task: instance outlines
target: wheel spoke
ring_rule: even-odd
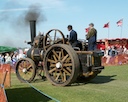
[[[56,50],[52,50],[53,54],[58,58],[59,58],[58,54],[54,51]]]
[[[64,57],[64,53],[63,49],[61,49],[62,57],[63,58]]]
[[[21,63],[23,68],[24,68],[24,61]]]
[[[26,68],[27,64],[26,65],[26,61],[23,62],[23,67]]]
[[[54,38],[54,43],[56,39],[56,29],[55,31]]]
[[[52,67],[56,67],[56,64],[52,64],[51,63],[50,68]]]
[[[52,63],[56,63],[56,61],[49,59],[48,58],[48,62]]]
[[[31,63],[27,68],[27,70],[31,68],[32,67]]]
[[[59,39],[54,42],[55,43],[63,42],[62,41],[62,39]]]
[[[65,83],[66,79],[66,74],[67,73],[63,72],[64,80],[63,80]]]
[[[56,63],[56,61],[49,59],[48,58],[48,62],[52,63]]]
[[[67,63],[62,65],[65,66],[63,67],[72,66],[72,63]]]
[[[57,60],[61,60],[61,52],[59,52],[59,59]]]
[[[70,73],[65,69],[63,67],[63,70],[66,74],[70,76],[72,74]]]
[[[57,61],[57,59],[55,55],[53,55],[53,57],[55,61],[56,63]]]
[[[60,75],[60,74],[59,72],[55,80],[56,81],[57,81]]]
[[[27,72],[26,77],[26,79],[30,79],[31,77],[31,73],[29,72]]]
[[[63,77],[63,75],[61,71],[60,70],[60,74],[62,81],[64,80]]]
[[[27,72],[33,72],[33,70],[31,66],[28,70],[27,68]]]
[[[49,34],[47,36],[50,40],[51,42],[52,40],[52,39]]]
[[[67,59],[69,55],[68,54],[62,59],[62,63],[63,62]]]
[[[67,63],[68,62],[72,59],[70,58],[71,57],[67,58],[65,62]]]
[[[22,73],[24,72],[20,69],[18,69],[19,74],[20,73]]]
[[[51,73],[55,71],[56,69],[57,68],[52,68],[54,69],[49,70],[49,73]]]
[[[18,66],[21,71],[22,69],[24,68],[20,65]]]
[[[71,68],[67,67],[65,68],[71,73],[72,72]]]
[[[53,72],[53,77],[56,78],[57,74],[57,73],[56,69],[54,73]]]

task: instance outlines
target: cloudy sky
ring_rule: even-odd
[[[88,0],[1,0],[0,5],[0,36],[0,45],[23,47],[28,46],[24,43],[25,39],[26,41],[30,41],[30,36],[29,25],[28,23],[24,23],[24,18],[26,14],[26,13],[31,5],[36,5],[36,7],[40,7],[39,12],[41,13],[39,23],[38,21],[37,28],[37,33],[40,31],[45,33],[49,30],[55,28],[60,29],[66,36],[69,32],[67,30],[67,25],[71,24],[72,26],[73,24],[73,29],[77,31],[79,39],[85,39],[85,28],[89,26],[87,25],[92,22],[95,24],[95,28],[97,29],[98,33],[98,39],[104,38],[108,38],[108,30],[107,28],[103,28],[103,25],[108,22],[110,22],[109,37],[111,38],[116,38],[120,37],[121,31],[121,27],[117,27],[117,26],[116,22],[121,19],[123,18],[122,37],[124,38],[128,38],[128,18],[127,7],[128,1],[126,0],[92,0],[94,1]]]

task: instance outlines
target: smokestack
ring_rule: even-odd
[[[34,39],[36,36],[36,20],[30,20],[30,27],[31,39],[31,43],[33,43]]]

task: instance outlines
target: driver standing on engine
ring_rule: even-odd
[[[72,46],[72,47],[76,47],[76,46],[78,42],[77,38],[77,34],[76,31],[73,30],[72,25],[68,25],[68,28],[67,26],[69,33],[70,31],[69,40],[69,41]]]
[[[95,24],[91,23],[89,25],[89,30],[86,36],[86,38],[88,41],[88,51],[91,51],[96,50],[96,45],[97,35],[97,31],[94,27],[94,25]]]

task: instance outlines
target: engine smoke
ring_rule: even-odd
[[[8,38],[7,39],[18,35],[25,40],[26,40],[26,38],[30,37],[30,32],[27,31],[31,31],[29,29],[30,24],[29,26],[29,21],[32,20],[36,20],[37,24],[38,25],[44,22],[45,20],[46,22],[46,18],[44,14],[43,7],[39,4],[33,4],[28,7],[24,9],[18,9],[18,7],[16,11],[15,7],[11,13],[11,9],[9,9],[9,13],[7,10],[4,11],[4,10],[0,12],[1,16],[0,17],[0,22],[4,22],[2,23],[5,24],[3,23],[8,24],[7,26],[9,26],[9,29],[13,30],[14,34],[10,34],[12,35],[10,37],[5,35],[8,35],[6,34],[4,35]],[[8,40],[8,44],[9,43],[13,45],[14,45],[15,42],[12,42],[12,40]],[[7,45],[7,44],[6,40],[5,42],[1,42],[5,45]],[[6,7],[10,7],[6,5],[7,6],[2,9],[6,9],[8,8]],[[3,25],[5,26],[5,30],[7,28],[6,25]],[[20,42],[23,43],[25,42]]]

